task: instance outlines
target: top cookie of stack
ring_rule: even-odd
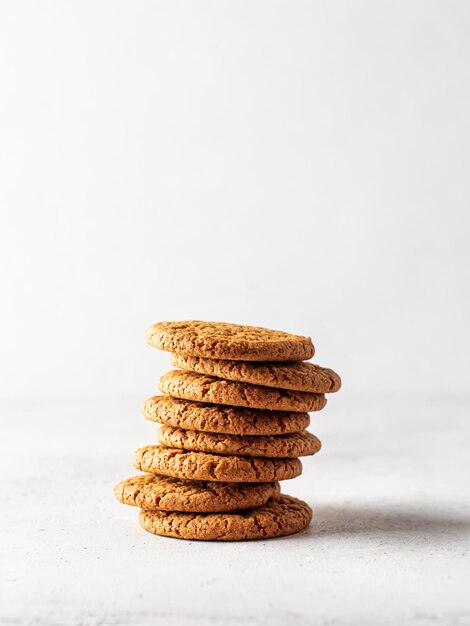
[[[147,333],[147,340],[149,345],[165,351],[180,353],[191,356],[218,359],[253,361],[298,361],[311,358],[314,354],[314,347],[310,338],[291,334],[281,331],[269,330],[264,328],[217,322],[186,321],[184,322],[159,322],[150,327]]]

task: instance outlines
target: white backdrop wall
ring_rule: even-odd
[[[154,388],[157,375],[167,367],[167,356],[146,347],[143,337],[147,325],[158,320],[197,318],[257,324],[312,335],[317,348],[317,361],[342,373],[347,391],[463,392],[468,389],[469,322],[470,100],[470,3],[464,1],[332,2],[214,1],[93,2],[5,2],[0,14],[1,254],[2,279],[1,394],[4,399],[128,394],[144,398]]]

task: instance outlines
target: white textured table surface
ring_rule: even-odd
[[[321,453],[305,460],[302,477],[283,483],[284,491],[306,499],[314,508],[315,520],[306,532],[294,537],[268,541],[239,543],[199,543],[160,538],[144,532],[137,523],[137,510],[116,503],[112,491],[115,482],[134,473],[130,460],[134,448],[153,441],[155,428],[139,416],[139,401],[66,401],[59,403],[2,406],[1,461],[2,487],[0,625],[15,624],[76,626],[165,624],[172,625],[234,624],[259,625],[415,624],[421,626],[438,623],[459,626],[470,624],[469,532],[470,528],[469,463],[470,398],[349,397],[344,390],[320,414],[313,414],[311,429],[324,441]]]

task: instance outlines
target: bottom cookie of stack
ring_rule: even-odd
[[[196,514],[164,511],[152,512],[141,510],[138,520],[144,529],[155,534],[176,538],[195,540],[238,541],[274,538],[294,534],[304,529],[312,519],[312,511],[306,503],[290,496],[282,495],[271,498],[266,504],[254,509],[230,513],[216,513]]]

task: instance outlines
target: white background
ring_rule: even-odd
[[[0,8],[0,254],[2,303],[0,309],[0,475],[2,479],[0,625],[118,626],[235,624],[277,626],[469,625],[469,465],[470,243],[470,3],[463,0],[335,1],[71,1],[4,1]],[[144,345],[145,329],[155,321],[193,318],[256,324],[311,335],[318,351],[315,360],[340,372],[344,387],[312,421],[312,429],[323,441],[322,453],[304,463],[304,475],[282,487],[313,505],[314,522],[305,533],[278,541],[228,544],[181,542],[153,536],[139,529],[134,509],[116,504],[112,485],[133,473],[131,451],[154,440],[154,428],[138,415],[141,402],[156,391],[157,377],[168,368],[168,356]]]
[[[191,318],[251,323],[312,335],[319,363],[338,368],[349,391],[389,391],[460,392],[468,389],[469,320],[470,100],[470,4],[464,1],[342,2],[255,2],[3,2],[0,22],[1,68],[1,183],[2,351],[1,392],[4,397],[106,396],[118,392],[140,397],[166,365],[166,358],[146,348],[142,335],[154,321]]]

